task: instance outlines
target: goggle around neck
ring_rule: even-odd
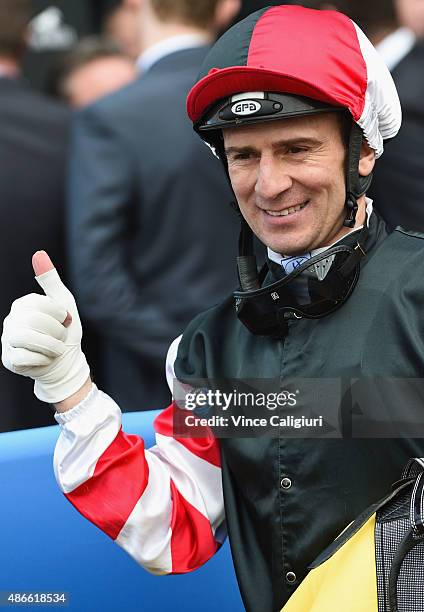
[[[361,259],[366,255],[365,244],[369,232],[365,224],[354,246],[343,244],[332,247],[303,263],[289,274],[274,282],[256,289],[245,291],[239,290],[234,292],[235,305],[238,318],[252,333],[259,335],[286,335],[288,327],[287,323],[288,319],[318,319],[329,315],[342,306],[351,295],[358,281]],[[262,285],[270,268],[266,263],[259,275],[259,284]]]

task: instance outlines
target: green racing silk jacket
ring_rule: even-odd
[[[424,443],[413,420],[422,404],[421,382],[424,364],[423,281],[424,277],[423,236],[398,229],[388,236],[375,212],[370,219],[369,253],[362,263],[360,278],[352,295],[338,311],[319,320],[291,319],[286,337],[254,337],[237,319],[232,298],[196,317],[170,351],[167,373],[186,389],[197,388],[199,381],[232,381],[273,380],[281,390],[294,380],[301,408],[313,408],[314,415],[323,415],[327,427],[320,436],[288,435],[286,427],[277,427],[272,435],[237,435],[237,430],[219,439],[209,428],[201,437],[175,434],[175,421],[184,412],[176,401],[155,420],[156,445],[146,450],[142,438],[122,431],[120,409],[113,400],[94,386],[89,396],[69,412],[55,415],[62,428],[53,459],[58,485],[72,504],[147,569],[156,574],[182,573],[196,569],[218,550],[228,530],[235,568],[245,607],[250,612],[272,612],[281,608],[306,574],[310,563],[360,511],[385,494],[410,456],[424,456]],[[398,437],[400,420],[405,435]],[[272,413],[282,415],[287,406]]]

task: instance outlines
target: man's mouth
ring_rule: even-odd
[[[308,201],[296,206],[281,210],[282,211],[275,211],[264,209],[264,212],[269,215],[273,217],[277,217],[286,216],[293,214],[300,211],[301,210],[309,203],[309,199]]]

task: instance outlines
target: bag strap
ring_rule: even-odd
[[[403,479],[395,484],[392,491],[384,497],[364,510],[339,536],[316,557],[312,563],[308,565],[308,570],[312,570],[326,561],[332,556],[352,537],[356,534],[372,515],[394,498],[401,492],[406,490],[412,486],[412,478],[407,479]]]
[[[411,498],[410,511],[410,518],[414,537],[424,537],[424,472],[421,472],[418,476],[415,482]]]
[[[424,458],[411,458],[408,462],[403,471],[402,478],[406,478],[415,477],[424,470]]]
[[[414,537],[424,536],[424,458],[413,458],[408,461],[403,473],[403,478],[415,478],[415,481],[411,496],[409,515]]]
[[[406,555],[417,545],[424,542],[424,460],[421,458],[412,458],[408,463],[403,474],[403,478],[415,478],[410,500],[409,515],[411,527],[406,534],[397,549],[390,568],[388,589],[389,593],[389,608],[390,612],[399,612],[397,592],[397,586],[399,574]]]

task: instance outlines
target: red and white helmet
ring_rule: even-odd
[[[304,97],[335,107],[347,109],[378,158],[383,152],[383,141],[396,135],[401,125],[401,109],[397,91],[390,73],[379,54],[359,27],[341,12],[308,9],[298,6],[283,5],[265,8],[254,13],[228,30],[213,46],[202,67],[200,79],[190,91],[187,102],[188,115],[199,132],[213,129],[214,125],[206,126],[206,117],[211,118],[210,110],[220,101],[248,92],[274,92]],[[245,120],[255,123],[255,113],[238,117],[237,125]],[[257,113],[256,122],[265,120],[263,113]],[[285,116],[284,111],[273,118],[280,119]]]
[[[370,184],[372,176],[360,176],[359,161],[364,136],[378,158],[383,152],[383,141],[396,135],[401,125],[401,109],[396,89],[390,74],[382,59],[359,27],[344,14],[334,11],[322,11],[287,5],[264,8],[254,13],[228,30],[214,45],[204,61],[199,80],[190,91],[187,102],[188,114],[200,136],[210,145],[222,160],[228,172],[224,151],[222,129],[327,112],[341,112],[348,119],[346,123],[349,130],[345,186],[345,226],[354,228],[358,207],[358,198],[364,194]],[[256,291],[260,286],[253,250],[252,232],[246,221],[241,217],[242,229],[239,244],[238,264],[240,283],[243,292]],[[257,307],[256,314],[264,311]]]

